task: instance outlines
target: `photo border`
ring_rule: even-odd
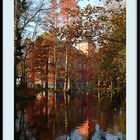
[[[127,40],[126,47],[126,84],[126,123],[126,140],[136,140],[137,138],[137,0],[126,0],[127,2],[126,9],[127,13],[126,32],[127,33],[126,40]]]
[[[126,69],[127,73],[126,74],[127,80],[126,93],[127,91],[126,102],[126,140],[134,140],[138,138],[139,134],[137,130],[140,126],[136,124],[140,124],[139,120],[137,120],[137,105],[140,106],[140,102],[139,101],[140,97],[137,93],[137,82],[139,82],[140,77],[139,72],[137,76],[137,57],[139,61],[140,60],[140,56],[138,54],[140,50],[138,46],[138,53],[137,50],[137,11],[139,14],[140,10],[139,5],[139,0],[126,0],[127,20],[127,49],[126,53],[127,61]],[[3,139],[6,140],[13,140],[14,138],[14,55],[13,57],[14,51],[14,0],[6,0],[4,1],[3,2]],[[138,71],[140,70],[140,66],[139,64]],[[138,31],[140,31],[139,25],[138,27]],[[138,117],[140,117],[139,113],[138,112]],[[140,22],[138,20],[138,26]],[[139,85],[138,87],[138,92],[139,90]],[[138,79],[137,81],[137,77],[138,75]]]
[[[3,3],[3,140],[13,140],[14,138],[14,102],[13,104],[14,98],[14,72],[13,74],[14,70],[14,0],[4,0]]]
[[[2,109],[1,107],[2,111],[2,123],[1,130],[3,130],[3,0],[0,1],[1,3],[0,2],[1,14],[1,22],[2,20],[0,28],[1,36],[1,49],[0,53],[1,59],[1,76],[0,74],[1,80],[1,85],[2,83],[1,87],[1,91],[2,95],[1,101]],[[3,132],[2,134],[2,140],[3,138]]]
[[[140,118],[139,120],[140,116],[140,93],[139,95],[140,91],[140,47],[139,49],[140,43],[140,1],[138,0],[137,1],[137,137],[139,140],[140,136]]]

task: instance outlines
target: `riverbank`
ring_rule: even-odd
[[[50,94],[54,95],[52,94],[56,93],[58,95],[63,95],[63,90],[58,90],[55,92],[54,93],[53,89],[48,89],[48,90],[44,88],[33,88],[19,87],[21,88],[17,87],[16,90],[15,95],[15,99],[18,100],[28,100],[28,99],[30,100],[35,99],[38,93],[40,93],[44,92]],[[97,95],[100,94],[100,97],[108,96],[111,95],[107,93],[104,88],[93,88],[95,89],[90,90],[92,89],[77,89],[79,90],[75,89],[72,89],[71,92],[71,96],[77,95],[77,94],[81,95],[86,93],[87,95],[87,93],[95,96],[99,96]],[[112,94],[113,96],[120,95],[121,95],[121,91],[120,93],[121,90],[126,90],[123,87],[121,88],[116,88],[112,89],[114,90],[114,93]]]

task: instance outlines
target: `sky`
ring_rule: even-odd
[[[79,3],[80,8],[82,8],[89,4],[91,5],[102,6],[104,5],[102,4],[104,3],[100,2],[100,0],[79,0],[78,5]],[[44,31],[42,29],[38,28],[38,34],[42,34]],[[35,5],[41,2],[43,0],[34,0],[35,4]],[[32,31],[33,29],[32,28],[28,28],[28,30],[30,33],[34,31]],[[34,25],[34,23],[30,23],[33,25]],[[49,0],[45,0],[46,2]],[[105,0],[101,0],[103,1]],[[47,4],[47,6],[48,6],[48,5]],[[29,34],[29,36],[30,36],[30,35]]]
[[[109,0],[81,0],[78,2],[80,7],[82,8],[89,4],[97,6],[102,6]],[[108,6],[108,7],[112,9],[116,9],[120,7],[119,6],[118,2],[115,1],[117,0],[111,0]],[[126,0],[122,0],[122,4],[124,1]]]
[[[103,6],[103,3],[98,0],[80,0],[78,3],[81,8],[82,8],[89,4],[91,5],[102,6]]]
[[[85,7],[89,4],[93,6],[104,6],[104,5],[107,0],[78,0],[78,6],[79,4],[80,8],[84,8]],[[111,4],[107,6],[111,9],[117,9],[115,8],[119,7],[117,2],[115,0],[111,0]],[[45,31],[40,28],[38,28],[38,35],[42,34],[42,33]],[[35,3],[35,5],[41,2],[43,0],[33,0]],[[32,28],[28,28],[28,32],[31,33],[33,32],[33,29]],[[46,6],[48,6],[48,2],[50,2],[48,0],[44,0],[46,3],[47,1]],[[34,23],[32,23],[30,24],[34,26]],[[29,36],[31,36],[30,34]]]

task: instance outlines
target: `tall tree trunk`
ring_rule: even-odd
[[[26,86],[27,86],[27,82],[26,73],[26,59],[24,57],[23,62],[23,76],[22,74],[23,78],[23,85]]]
[[[66,93],[68,80],[68,49],[66,45],[66,49],[65,60],[65,73],[64,86],[64,90],[63,88],[64,94],[64,100],[66,105]]]
[[[56,93],[57,89],[57,64],[56,51],[57,46],[57,42],[56,40],[56,45],[54,45],[54,88],[55,100],[54,98],[55,102],[55,111],[57,106],[56,100],[56,96],[57,92]]]
[[[25,73],[26,69],[25,71],[26,66],[25,65],[25,59],[23,59],[20,61],[21,73],[21,86],[25,86]]]
[[[34,69],[33,71],[33,79],[32,88],[34,88],[35,84],[35,76],[34,78],[35,74]]]
[[[56,45],[54,45],[54,91],[55,93],[57,89],[56,85],[57,81],[57,69],[56,56]]]
[[[100,89],[100,81],[98,77],[98,88],[97,95],[99,102],[101,98]]]
[[[24,72],[24,85],[26,86],[27,85],[26,82],[26,59],[23,60],[23,64],[24,70],[23,69]]]
[[[111,95],[110,102],[112,101],[113,94],[114,92],[112,80],[110,85],[111,87],[110,91]]]
[[[47,55],[46,62],[46,94],[48,98],[48,57]]]
[[[21,60],[21,86],[25,85],[24,84],[24,69],[23,60]]]
[[[41,63],[41,77],[42,87],[43,89],[43,73],[42,75],[43,72],[43,68]]]

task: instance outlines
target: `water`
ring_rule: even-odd
[[[118,97],[114,99],[110,100],[110,97],[105,97],[99,101],[95,95],[91,94],[78,94],[73,97],[69,102],[67,106],[64,105],[63,96],[62,94],[56,96],[56,99],[54,95],[48,95],[48,98],[45,98],[44,92],[42,95],[38,94],[37,98],[32,101],[17,101],[16,104],[15,128],[15,140],[125,140],[126,130],[126,121],[125,123],[126,118],[125,99]]]

